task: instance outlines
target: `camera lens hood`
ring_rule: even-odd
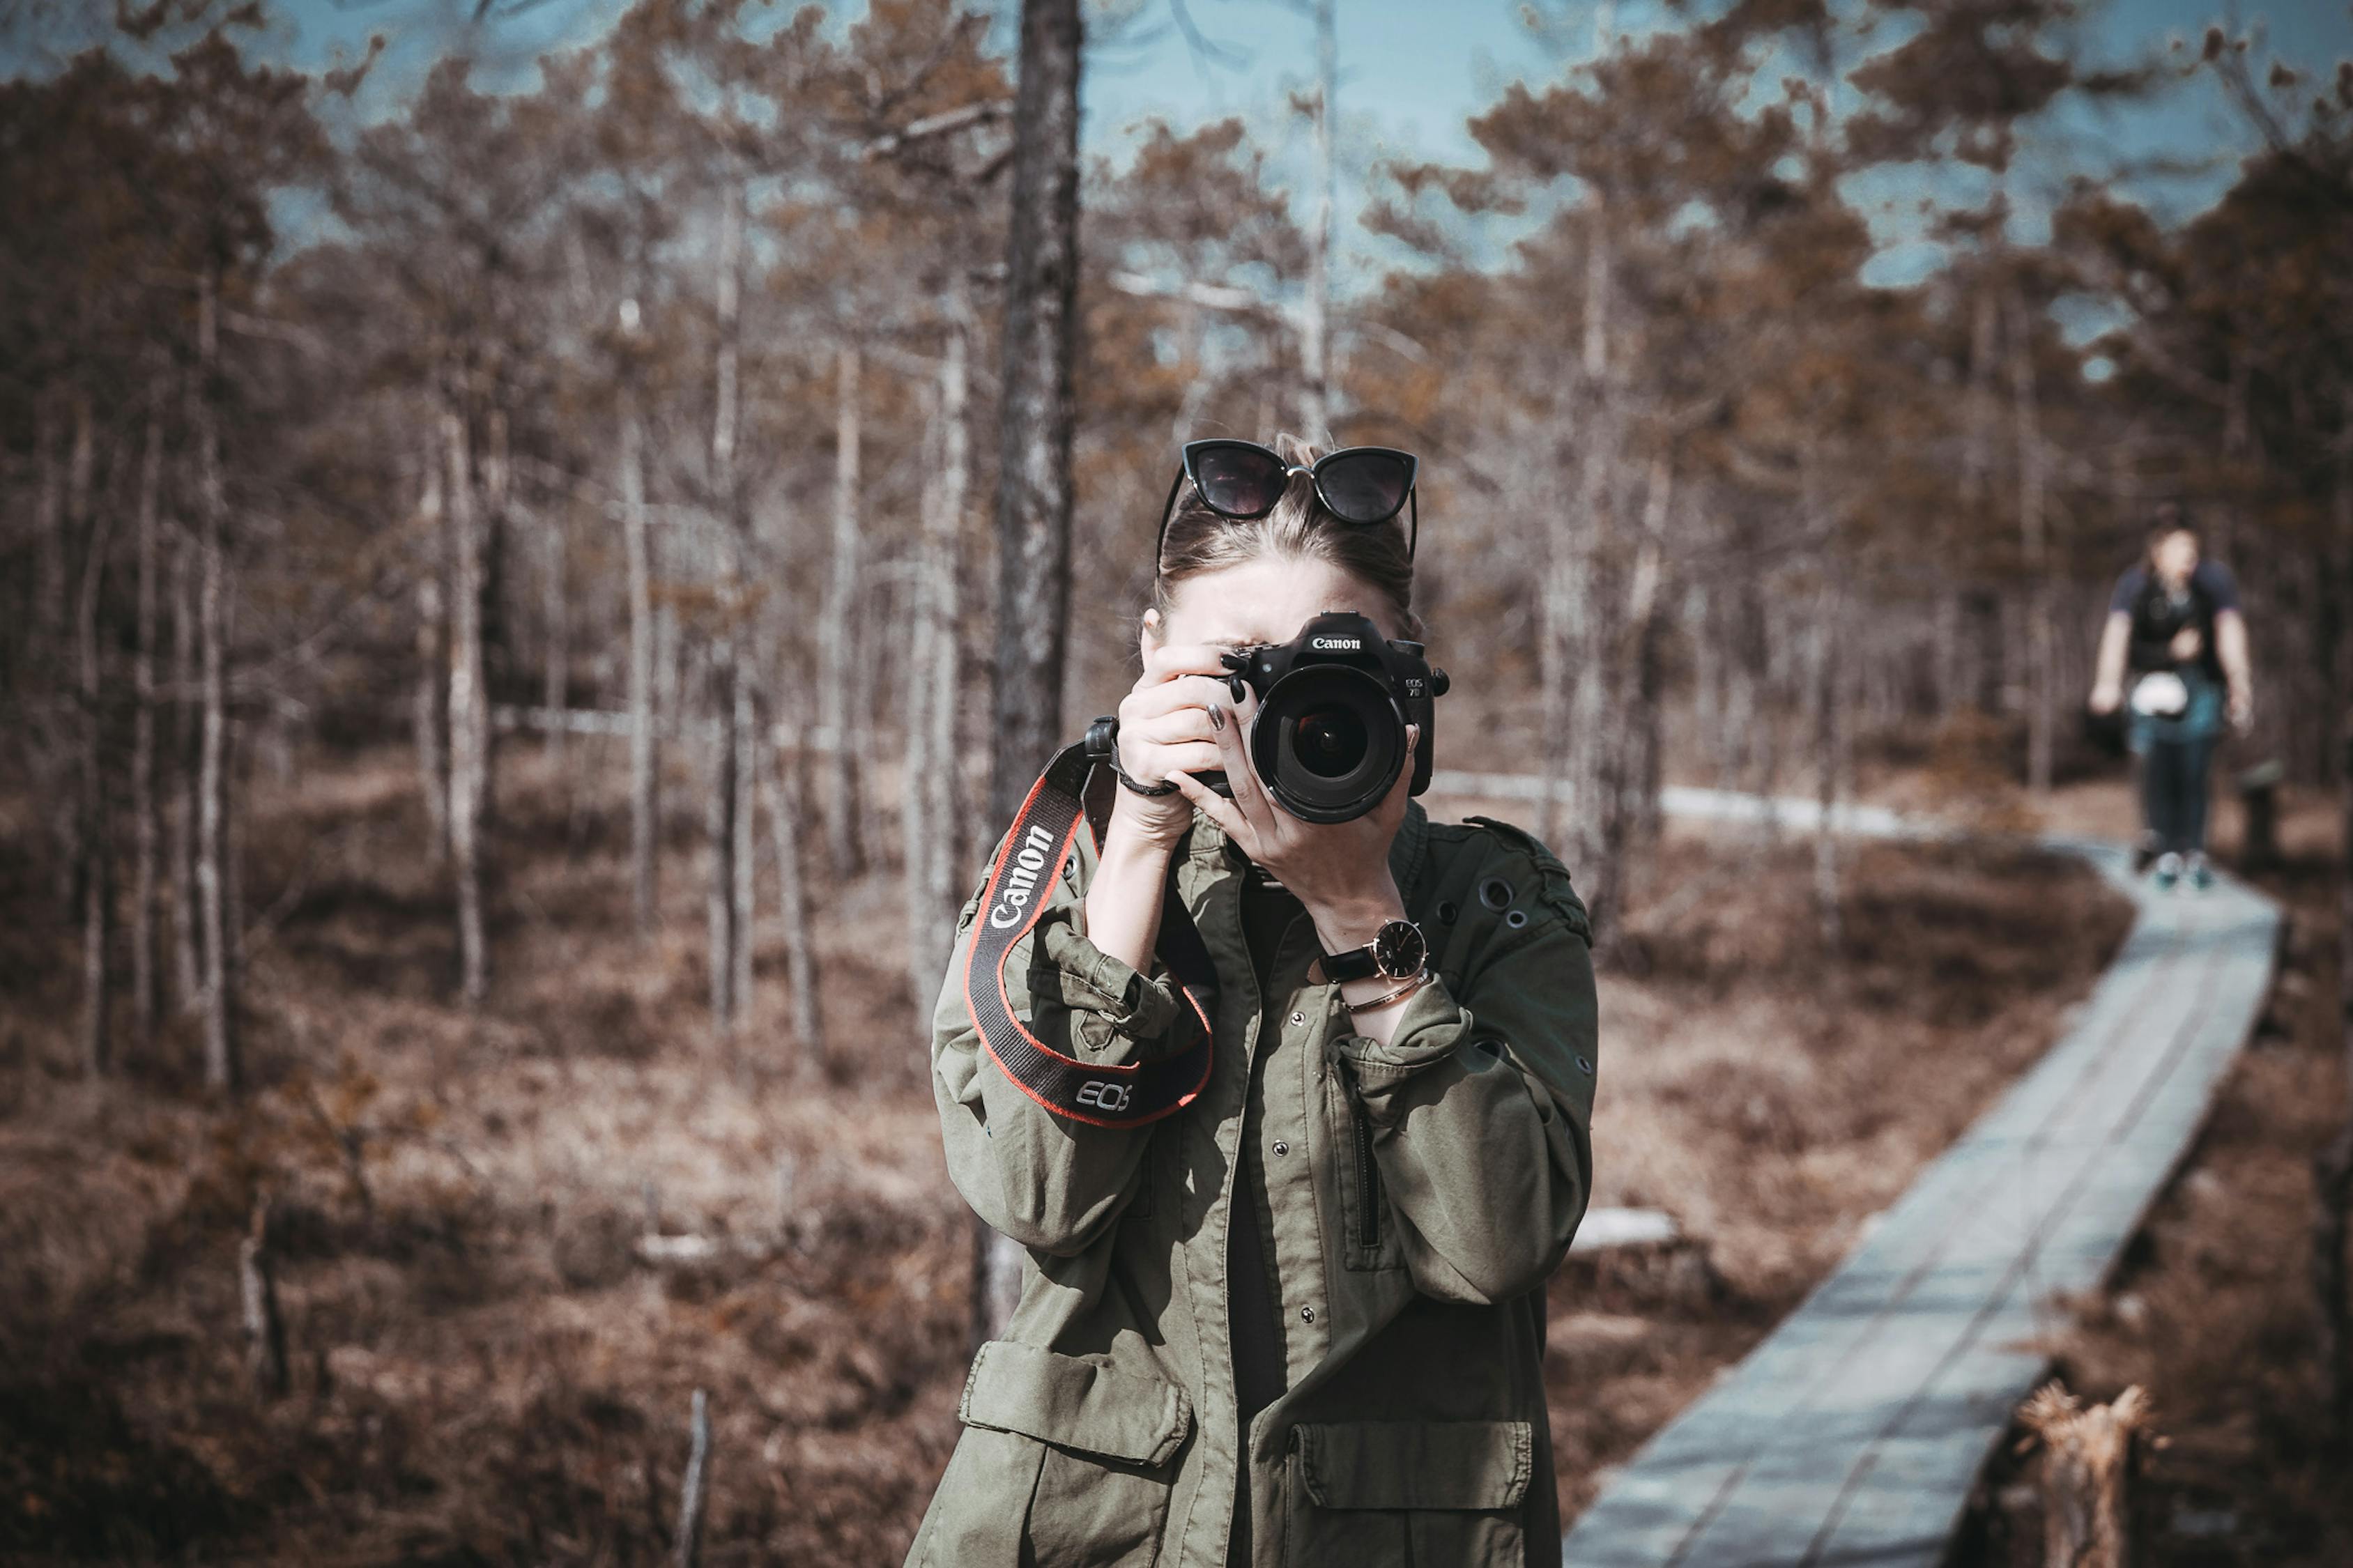
[[[1276,803],[1302,820],[1324,824],[1350,820],[1373,811],[1398,778],[1406,756],[1406,718],[1385,683],[1368,670],[1343,663],[1311,663],[1295,667],[1273,682],[1263,694],[1248,742],[1255,772]]]

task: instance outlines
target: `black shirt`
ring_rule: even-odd
[[[1264,1184],[1248,1130],[1253,1124],[1259,1063],[1281,1039],[1282,996],[1271,995],[1266,985],[1285,940],[1306,913],[1297,898],[1254,866],[1245,873],[1241,904],[1242,923],[1260,991],[1262,1015],[1245,1092],[1245,1135],[1239,1141],[1233,1173],[1228,1258],[1229,1335],[1242,1455],[1228,1553],[1229,1566],[1250,1562],[1248,1436],[1250,1421],[1287,1388],[1287,1367],[1280,1318],[1267,1254]]]

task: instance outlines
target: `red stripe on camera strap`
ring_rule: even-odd
[[[1037,1037],[1014,1012],[1004,984],[1004,968],[1014,946],[1038,923],[1085,817],[1083,794],[1093,760],[1083,742],[1065,748],[1050,763],[1016,815],[987,882],[965,968],[964,984],[969,1012],[992,1059],[1016,1086],[1050,1111],[1075,1121],[1113,1129],[1147,1124],[1190,1103],[1206,1085],[1212,1060],[1211,1026],[1217,994],[1214,966],[1171,878],[1165,888],[1158,951],[1187,1003],[1172,1026],[1197,1036],[1179,1054],[1128,1065],[1094,1064],[1060,1055]]]

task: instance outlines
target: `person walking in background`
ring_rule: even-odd
[[[2201,558],[2200,535],[2193,527],[2167,512],[2150,531],[2146,557],[2121,574],[2114,590],[2097,655],[2089,707],[2097,715],[2129,710],[2128,747],[2139,763],[2145,828],[2136,868],[2154,863],[2158,886],[2169,889],[2185,876],[2200,890],[2213,880],[2205,850],[2211,761],[2226,716],[2232,728],[2243,734],[2252,721],[2253,698],[2247,634],[2233,575],[2219,562]]]

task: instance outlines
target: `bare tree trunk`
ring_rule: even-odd
[[[629,623],[628,679],[633,927],[640,942],[650,934],[655,922],[658,839],[657,781],[659,740],[655,710],[655,620],[652,598],[652,552],[644,487],[643,426],[633,393],[625,394],[621,422],[620,461]]]
[[[412,700],[412,732],[420,794],[425,804],[429,839],[428,858],[437,867],[446,862],[450,851],[448,750],[449,647],[447,588],[452,550],[444,503],[444,468],[437,434],[424,443],[417,517],[426,560],[416,582],[418,677]]]
[[[1825,584],[1816,624],[1813,677],[1814,742],[1819,821],[1815,842],[1815,891],[1820,931],[1825,949],[1835,953],[1842,944],[1841,883],[1838,837],[1832,826],[1841,791],[1844,719],[1841,674],[1846,655],[1843,595],[1834,584]]]
[[[54,655],[58,671],[74,670],[74,700],[62,706],[57,760],[64,771],[54,787],[42,792],[54,815],[63,877],[61,887],[72,914],[87,927],[92,863],[88,838],[90,821],[88,791],[84,782],[90,712],[80,700],[81,589],[90,580],[87,569],[78,580],[72,574],[72,546],[77,540],[83,545],[86,563],[98,536],[92,501],[96,460],[94,412],[89,395],[77,392],[72,404],[72,434],[67,476],[66,510],[58,544],[66,590]]]
[[[1316,181],[1315,205],[1305,235],[1307,245],[1306,286],[1301,318],[1302,399],[1301,416],[1305,437],[1319,444],[1330,442],[1329,291],[1329,264],[1335,191],[1332,121],[1336,88],[1336,35],[1334,0],[1313,0],[1316,39],[1317,84],[1313,118]]]
[[[163,412],[169,382],[160,370],[153,378],[136,515],[137,583],[132,678],[135,699],[130,783],[134,858],[131,940],[131,985],[134,1037],[143,1049],[153,1042],[159,1017],[161,947],[158,926],[162,877],[161,842],[155,752],[157,697],[155,677],[159,577],[158,540],[163,458]]]
[[[697,1568],[708,1489],[708,1470],[712,1442],[707,1391],[699,1387],[692,1392],[689,1460],[681,1481],[679,1523],[677,1527],[673,1560],[674,1568]]]
[[[2316,1205],[2313,1230],[2312,1278],[2322,1325],[2322,1352],[2336,1437],[2341,1443],[2353,1443],[2353,1288],[2348,1280],[2348,1230],[2353,1227],[2353,700],[2339,714],[2341,752],[2338,773],[2342,823],[2338,948],[2339,1034],[2347,1089],[2346,1125],[2315,1161]],[[2349,582],[2353,580],[2353,439],[2340,444],[2335,480],[2334,510],[2337,549]],[[2353,693],[2353,637],[2346,637],[2337,652],[2339,691]],[[2353,436],[2353,386],[2344,391],[2345,435]]]
[[[927,1005],[953,948],[965,834],[961,818],[956,727],[964,661],[959,649],[961,543],[969,490],[969,304],[960,274],[951,285],[948,336],[943,357],[934,416],[937,435],[934,485],[931,488],[919,581],[920,656],[911,659],[909,688],[920,696],[919,723],[909,738],[912,775],[904,786],[913,822],[921,824],[909,838],[910,972],[917,1005]]]
[[[69,531],[71,521],[57,453],[52,395],[42,395],[36,406],[36,578],[29,654],[57,671],[68,668],[71,592]],[[76,753],[73,726],[65,702],[53,700],[34,706],[28,714],[28,761],[37,810],[44,812],[56,850],[53,888],[57,903],[69,920],[77,913],[78,878],[81,867],[77,840],[76,805],[79,795],[65,775]]]
[[[2084,1409],[2054,1382],[2038,1392],[2019,1413],[2021,1423],[2044,1442],[2041,1480],[2044,1507],[2044,1568],[2127,1568],[2132,1557],[2129,1494],[2149,1425],[2148,1401],[2137,1384],[2110,1405]]]
[[[1572,509],[1548,509],[1552,536],[1544,595],[1540,679],[1544,730],[1539,747],[1539,768],[1547,781],[1540,836],[1564,851],[1598,896],[1609,874],[1598,847],[1600,735],[1586,732],[1599,706],[1599,684],[1604,676],[1596,651],[1607,645],[1607,631],[1599,622],[1598,563],[1607,527],[1614,464],[1609,353],[1612,253],[1606,213],[1598,197],[1588,219],[1582,355],[1576,397],[1580,410],[1577,501]]]
[[[217,276],[207,270],[200,294],[197,438],[202,540],[197,626],[202,692],[202,719],[197,784],[195,874],[201,931],[203,1027],[206,1087],[232,1093],[241,1087],[242,1075],[237,1027],[237,977],[230,946],[228,763],[232,740],[227,686],[227,532],[216,413],[217,334]]]
[[[182,1014],[194,1015],[201,1010],[206,968],[196,873],[201,704],[189,697],[199,686],[197,637],[203,549],[198,536],[183,526],[174,532],[173,597],[174,610],[172,770],[173,809],[168,819],[168,851],[173,886],[174,957],[177,1005]],[[200,528],[205,500],[200,479],[196,495]],[[201,416],[191,419],[191,429],[202,431]]]
[[[746,523],[736,460],[740,409],[740,282],[744,225],[744,190],[739,179],[730,179],[723,192],[715,289],[714,409],[711,447],[712,495],[723,526],[718,567],[723,624],[713,650],[715,702],[718,710],[707,816],[712,866],[709,899],[711,994],[714,1025],[723,1033],[732,1031],[749,1005],[752,970],[753,810],[750,767],[754,700],[745,658],[751,628],[741,597],[745,574]]]
[[[1979,527],[1989,490],[1997,405],[1994,391],[2000,321],[1999,303],[1991,288],[1982,283],[1972,289],[1971,329],[1965,406],[1966,421],[1957,512],[1965,538]],[[1997,678],[1988,672],[1983,657],[1989,644],[1982,632],[1984,590],[1954,584],[1943,595],[1951,629],[1943,705],[1947,711],[1971,703],[1989,713],[1998,710],[1999,701],[1989,689]]]
[[[855,641],[852,622],[860,573],[860,502],[862,428],[860,383],[863,355],[855,342],[843,343],[837,352],[837,437],[831,569],[820,615],[818,661],[818,726],[823,735],[828,784],[824,798],[827,848],[837,879],[857,875],[864,864],[860,829],[859,763],[852,739],[851,693]]]
[[[771,826],[771,839],[777,864],[784,944],[786,957],[791,1026],[799,1044],[798,1070],[812,1078],[822,1068],[826,1049],[818,996],[813,936],[810,931],[804,855],[806,815],[801,804],[806,799],[797,756],[777,757],[773,748],[763,748],[769,763],[762,783]]]
[[[480,616],[478,623],[481,658],[478,688],[480,758],[476,811],[479,824],[487,825],[497,816],[497,740],[491,718],[492,679],[511,667],[513,618],[506,591],[512,475],[508,412],[501,403],[492,401],[483,414],[484,441],[479,462],[480,494],[475,502],[475,529],[480,549]],[[478,844],[484,829],[478,826]]]
[[[58,458],[54,396],[43,395],[36,403],[35,459],[37,475],[35,502],[36,558],[31,642],[47,657],[60,644],[65,635],[69,588],[64,495]]]
[[[469,1007],[479,1006],[487,997],[488,970],[482,889],[484,813],[490,728],[482,638],[483,542],[474,493],[467,421],[453,404],[441,413],[442,437],[448,467],[447,503],[453,549],[449,692],[451,839],[457,886],[462,997]]]
[[[2038,797],[2047,796],[2052,786],[2057,700],[2053,668],[2052,568],[2048,553],[2044,509],[2044,456],[2039,426],[2031,319],[2021,293],[2011,296],[2012,336],[2010,354],[2016,420],[2021,538],[2031,585],[2027,595],[2029,687],[2029,789]]]
[[[1656,457],[1650,465],[1634,566],[1629,580],[1623,674],[1617,703],[1616,742],[1606,789],[1609,850],[1605,858],[1614,870],[1605,899],[1612,910],[1612,926],[1622,924],[1630,903],[1634,861],[1649,839],[1657,816],[1661,741],[1663,615],[1662,607],[1667,529],[1673,500],[1673,469],[1667,458]]]
[[[757,704],[752,677],[744,659],[739,655],[734,667],[733,722],[731,727],[733,783],[730,790],[733,838],[731,853],[733,910],[732,989],[739,1015],[750,1012],[754,974],[754,934],[756,918],[756,762],[758,744]]]
[[[79,416],[74,484],[77,509],[89,541],[75,606],[75,637],[78,674],[77,841],[83,932],[83,1016],[80,1033],[84,1072],[95,1078],[111,1068],[110,1002],[112,986],[113,879],[112,831],[104,766],[104,726],[98,613],[111,532],[112,510],[94,511],[91,505],[87,405]]]
[[[723,1034],[732,1030],[735,1015],[733,819],[735,809],[734,724],[736,674],[723,648],[715,650],[711,679],[712,706],[719,716],[711,726],[704,825],[712,862],[706,894],[709,1004],[714,1026]]]
[[[560,714],[568,707],[568,679],[570,659],[568,599],[566,577],[566,542],[560,515],[552,513],[543,519],[540,531],[543,554],[542,621],[543,639],[543,705],[550,713]],[[560,722],[551,722],[546,729],[545,752],[550,763],[560,765],[564,756],[565,727]]]
[[[240,1238],[238,1257],[241,1309],[249,1376],[257,1394],[265,1398],[283,1397],[290,1386],[287,1338],[275,1280],[274,1261],[268,1242],[269,1206],[266,1199],[255,1203],[246,1235]]]
[[[991,752],[990,815],[994,822],[1008,821],[1060,740],[1062,688],[1066,661],[1071,508],[1072,374],[1080,324],[1076,312],[1079,204],[1078,129],[1082,29],[1079,0],[1023,0],[1018,65],[999,405],[997,632]],[[1001,1326],[1007,1296],[1018,1289],[1020,1250],[975,1217],[972,1335],[977,1342]]]

